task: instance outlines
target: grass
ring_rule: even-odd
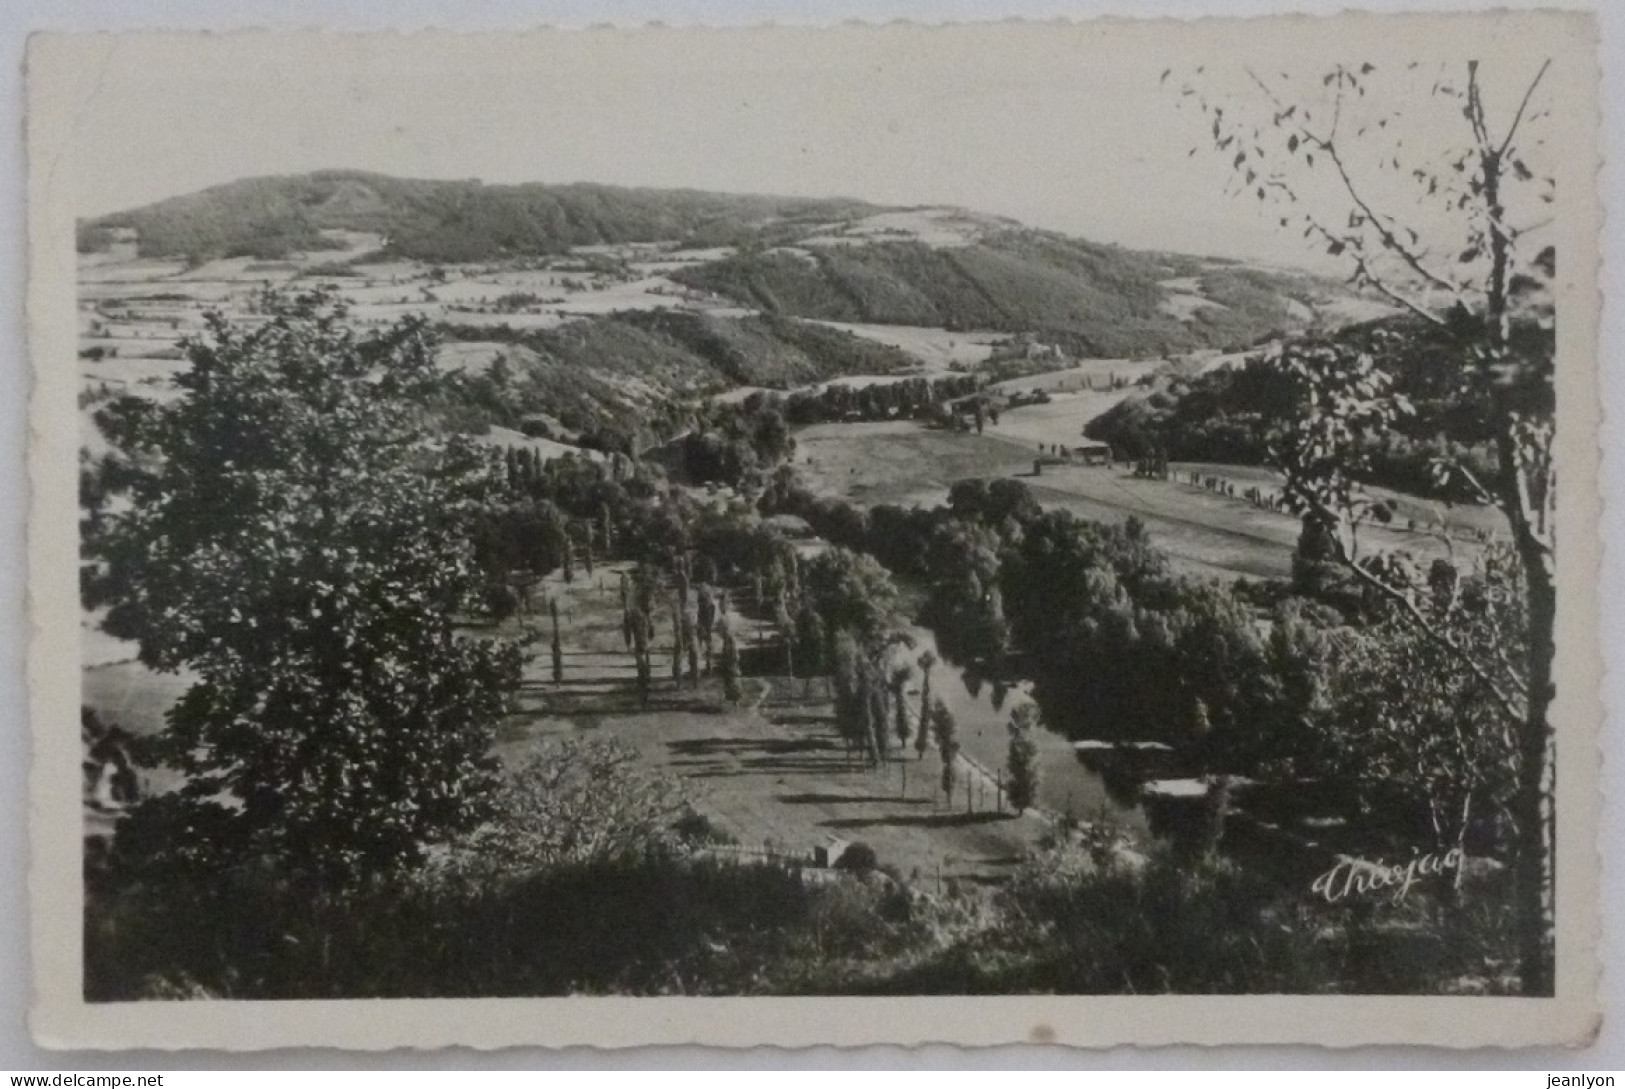
[[[797,431],[796,469],[813,493],[842,498],[866,506],[885,504],[932,506],[943,501],[952,482],[971,477],[1019,477],[1043,506],[1064,509],[1088,519],[1116,523],[1132,515],[1146,524],[1153,540],[1180,567],[1190,573],[1228,578],[1288,578],[1301,526],[1295,515],[1254,507],[1246,498],[1222,495],[1185,483],[1138,478],[1126,467],[1046,466],[1040,476],[1031,475],[1040,444],[1072,444],[1088,419],[1123,396],[1123,391],[1058,394],[1050,404],[1027,406],[1007,412],[982,435],[934,430],[912,422],[823,424]],[[1368,527],[1362,530],[1362,547],[1386,550],[1402,549],[1426,560],[1447,554],[1445,543],[1422,532],[1406,531],[1403,512],[1394,528]],[[1463,532],[1499,517],[1490,511],[1458,508],[1446,516]],[[1206,465],[1203,470],[1236,482],[1239,493],[1265,470]],[[1449,546],[1459,557],[1478,546],[1458,537]],[[1431,505],[1411,499],[1404,510],[1416,509],[1419,527]]]
[[[1121,468],[1047,467],[1039,478],[1031,475],[1038,446],[1005,438],[1003,421],[983,435],[929,430],[911,422],[872,424],[824,424],[797,433],[797,469],[814,493],[841,497],[863,504],[935,505],[943,500],[952,481],[973,477],[1022,477],[1042,505],[1070,510],[1082,517],[1115,523],[1133,515],[1146,523],[1156,544],[1187,569],[1220,576],[1284,577],[1290,574],[1290,561],[1298,530],[1294,519],[1255,510],[1243,501],[1223,499],[1189,487],[1136,479]]]
[[[646,765],[679,778],[692,793],[696,808],[742,845],[809,851],[830,836],[870,843],[882,862],[908,872],[983,880],[1000,879],[1033,846],[1045,827],[1038,818],[991,814],[996,797],[988,784],[975,792],[976,813],[966,814],[961,792],[950,809],[941,799],[937,756],[890,760],[878,771],[850,759],[837,736],[824,684],[815,680],[809,700],[803,684],[789,685],[782,674],[768,679],[746,676],[765,697],[736,708],[724,706],[716,682],[703,678],[699,689],[675,686],[669,676],[669,618],[656,615],[655,689],[648,710],[640,708],[632,689],[633,666],[621,640],[618,595],[612,591],[622,567],[614,565],[567,585],[552,576],[544,583],[548,593],[558,595],[565,620],[565,684],[553,685],[545,652],[527,665],[522,711],[504,726],[498,753],[505,763],[518,763],[544,741],[583,733],[614,738],[633,747]],[[776,648],[758,649],[762,625],[735,613],[732,624],[748,661],[777,659]]]
[[[796,470],[813,493],[850,499],[864,505],[891,504],[933,506],[943,501],[952,482],[969,477],[1014,475],[1031,470],[1034,453],[991,437],[929,429],[909,421],[821,424],[796,431]]]
[[[1447,505],[1443,502],[1424,499],[1377,486],[1365,486],[1365,492],[1374,498],[1391,500],[1396,504],[1395,524],[1401,526],[1413,519],[1420,533],[1444,526],[1452,535],[1475,534],[1480,531],[1505,538],[1508,532],[1505,516],[1496,508],[1477,505]],[[1192,462],[1172,464],[1172,469],[1214,474],[1242,486],[1260,485],[1276,491],[1281,487],[1281,476],[1277,470],[1260,466],[1224,465]]]

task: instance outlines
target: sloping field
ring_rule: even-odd
[[[1132,393],[1130,389],[1114,390],[1103,389],[1051,394],[1052,400],[1047,404],[1033,404],[1009,409],[1001,413],[998,425],[990,430],[1000,437],[1036,446],[1060,445],[1069,448],[1084,443],[1083,428],[1086,423]]]
[[[1419,533],[1434,531],[1442,527],[1454,535],[1484,533],[1503,538],[1507,537],[1509,530],[1505,517],[1499,510],[1489,506],[1450,505],[1375,486],[1366,486],[1366,492],[1374,498],[1392,500],[1396,505],[1394,526],[1402,526],[1413,520]],[[1214,475],[1241,485],[1255,485],[1277,491],[1283,486],[1280,471],[1267,467],[1178,461],[1170,466],[1176,472],[1194,472]]]
[[[921,362],[930,372],[946,372],[956,365],[972,367],[985,361],[989,356],[995,343],[1008,339],[1007,334],[989,330],[971,331],[952,331],[938,327],[876,324],[855,322],[819,321],[815,324],[841,330],[900,349]]]
[[[890,504],[933,506],[945,500],[949,486],[956,480],[979,476],[1007,476],[1031,472],[1033,453],[1014,444],[989,437],[929,429],[910,421],[820,424],[796,432],[796,468],[806,485],[817,494],[847,498],[865,505]]]
[[[1288,578],[1301,525],[1294,515],[1256,507],[1241,494],[1233,497],[1187,483],[1137,478],[1125,467],[1046,466],[1037,478],[1032,472],[1039,442],[1074,443],[1083,417],[1058,399],[1049,406],[1030,406],[1007,414],[983,435],[930,430],[911,422],[823,424],[797,432],[797,470],[812,491],[863,504],[934,505],[943,502],[953,481],[973,477],[1013,477],[1025,481],[1043,506],[1069,510],[1081,518],[1115,523],[1134,515],[1145,523],[1154,541],[1181,567],[1193,573],[1223,577]],[[1370,526],[1361,531],[1361,547],[1378,550],[1404,550],[1425,560],[1448,553],[1444,543],[1422,532],[1406,532],[1403,516],[1395,529]],[[1241,493],[1247,470],[1215,465],[1211,472],[1235,481]],[[1458,558],[1476,546],[1458,537],[1451,545]],[[1495,518],[1493,512],[1477,511],[1474,519]],[[1122,395],[1102,392],[1091,396],[1104,399]]]
[[[515,430],[493,425],[484,435],[474,436],[474,442],[506,448],[522,448],[534,451],[545,460],[565,456],[574,456],[592,460],[603,460],[604,454],[599,451],[549,439],[529,436]]]
[[[527,664],[523,710],[503,728],[499,754],[505,762],[517,762],[542,742],[572,736],[613,738],[635,749],[645,764],[682,780],[696,807],[732,836],[740,849],[806,852],[832,837],[871,844],[880,859],[905,871],[984,880],[1006,875],[1044,830],[1042,819],[998,814],[993,784],[976,779],[968,812],[962,783],[950,809],[939,790],[940,765],[935,755],[894,759],[875,770],[851,759],[837,737],[823,682],[814,681],[809,700],[802,685],[789,686],[779,677],[768,699],[759,703],[767,682],[747,676],[747,701],[735,709],[724,705],[715,682],[706,678],[696,690],[670,680],[670,620],[656,613],[655,680],[648,708],[640,708],[634,690],[635,669],[621,637],[618,595],[611,590],[625,566],[616,563],[567,585],[552,575],[537,590],[560,601],[564,650],[564,684],[554,685],[546,652]],[[744,651],[757,647],[759,625],[733,611],[732,622]]]
[[[1255,509],[1241,501],[1223,499],[1196,488],[1158,481],[1140,480],[1117,469],[1074,467],[1047,468],[1041,481],[1030,481],[1035,498],[1046,508],[1066,509],[1081,518],[1105,522],[1120,522],[1133,515],[1145,523],[1154,543],[1181,568],[1191,573],[1223,577],[1288,578],[1299,529],[1296,519]]]

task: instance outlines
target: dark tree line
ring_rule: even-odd
[[[1111,526],[1040,508],[1022,482],[971,480],[954,485],[947,505],[930,510],[879,506],[866,511],[792,492],[791,506],[830,538],[882,560],[893,572],[927,591],[920,616],[970,680],[1028,678],[1044,725],[1074,739],[1166,742],[1195,773],[1334,782],[1355,809],[1376,804],[1384,816],[1369,825],[1372,836],[1435,840],[1446,850],[1466,834],[1477,848],[1505,842],[1511,788],[1493,721],[1494,694],[1458,663],[1430,658],[1430,699],[1407,703],[1339,697],[1374,668],[1413,678],[1422,647],[1396,634],[1394,609],[1381,595],[1344,588],[1324,602],[1280,587],[1269,593],[1180,576],[1137,520]],[[1437,565],[1442,608],[1478,610],[1474,639],[1484,647],[1513,645],[1520,620],[1494,587],[1507,565],[1489,560],[1473,568]],[[1448,808],[1469,813],[1469,826],[1448,833],[1434,812],[1445,797]],[[934,721],[929,662],[922,660],[921,719]],[[1461,773],[1454,772],[1442,754],[1463,743],[1471,756]],[[1398,761],[1405,744],[1434,758]],[[1011,772],[1027,760],[1026,746],[1017,744]]]
[[[751,414],[772,410],[780,413],[790,425],[799,426],[828,422],[927,418],[947,403],[977,394],[983,380],[981,376],[968,373],[927,378],[922,376],[880,381],[860,386],[837,382],[815,390],[797,390],[786,394],[755,392],[741,402],[742,409]]]
[[[1408,315],[1329,333],[1321,339],[1349,357],[1378,352],[1392,380],[1391,395],[1404,398],[1412,409],[1392,427],[1363,433],[1350,454],[1358,459],[1359,478],[1367,483],[1420,496],[1475,503],[1483,500],[1459,474],[1440,473],[1440,464],[1462,464],[1481,480],[1493,475],[1495,455],[1492,416],[1478,398],[1461,395],[1450,368],[1439,366],[1440,359],[1459,350],[1452,336]],[[1238,365],[1187,378],[1171,378],[1151,392],[1125,400],[1090,422],[1085,431],[1090,438],[1107,442],[1129,458],[1271,466],[1306,407],[1301,385],[1278,360],[1261,353]],[[1527,349],[1550,352],[1551,331],[1527,320],[1513,329]]]

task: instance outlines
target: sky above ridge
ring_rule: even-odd
[[[1465,65],[1450,36],[1412,35],[1404,54],[1394,53],[1395,36],[1374,26],[1363,44],[1260,34],[1257,25],[1201,33],[1121,23],[1086,31],[1041,26],[816,32],[570,32],[528,36],[243,34],[200,38],[154,35],[102,39],[84,60],[63,167],[79,216],[104,214],[246,176],[348,167],[411,177],[612,184],[814,196],[847,196],[884,204],[953,204],[1096,240],[1143,248],[1224,255],[1336,271],[1340,266],[1251,196],[1226,196],[1231,161],[1213,150],[1206,121],[1178,91],[1188,77],[1266,118],[1270,111],[1242,77],[1248,66],[1266,65],[1311,99],[1324,64],[1373,57],[1380,77],[1420,57],[1425,62],[1395,90],[1415,146],[1443,149],[1465,136],[1459,116],[1418,94],[1418,82]],[[1536,64],[1493,36],[1479,44],[1491,117],[1509,118]],[[1372,171],[1368,186],[1412,223],[1434,217],[1396,177]]]

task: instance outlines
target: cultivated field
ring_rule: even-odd
[[[991,331],[951,331],[939,327],[894,325],[829,321],[818,321],[818,323],[899,348],[920,360],[928,374],[949,373],[953,367],[970,368],[987,360],[995,345],[1009,339],[1008,334]]]
[[[797,432],[796,468],[814,492],[863,504],[934,505],[943,501],[952,482],[969,477],[1012,477],[1024,480],[1042,505],[1069,510],[1083,518],[1115,523],[1133,515],[1146,524],[1155,543],[1190,573],[1225,577],[1288,578],[1301,524],[1294,515],[1255,506],[1241,493],[1254,484],[1277,489],[1280,483],[1269,470],[1234,466],[1175,466],[1175,472],[1197,470],[1235,484],[1236,497],[1185,482],[1141,479],[1125,466],[1049,465],[1037,477],[1032,470],[1041,445],[1078,443],[1084,421],[1125,395],[1123,391],[1057,395],[1051,403],[1012,409],[982,435],[930,429],[909,421],[822,424]],[[1441,510],[1414,498],[1395,496],[1402,503],[1394,528],[1370,526],[1362,530],[1362,546],[1383,551],[1401,549],[1421,557],[1474,555],[1480,543],[1470,537],[1481,528],[1493,533],[1505,532],[1498,513],[1482,507]],[[1442,516],[1452,532],[1448,544],[1427,530]],[[1416,532],[1405,528],[1415,518]]]
[[[952,482],[970,477],[1011,476],[1031,471],[1034,452],[998,438],[930,429],[911,421],[818,424],[796,432],[795,470],[815,494],[846,498],[865,505],[891,504],[933,506],[943,501]]]

